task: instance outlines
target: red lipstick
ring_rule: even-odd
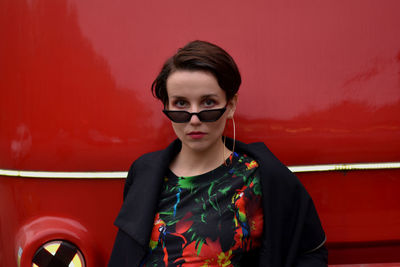
[[[187,134],[193,139],[200,139],[206,135],[206,134],[207,133],[194,131]]]

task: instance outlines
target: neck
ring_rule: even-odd
[[[222,139],[219,140],[219,141],[208,149],[203,151],[196,151],[182,144],[182,149],[173,161],[170,166],[171,171],[178,176],[193,176],[205,173],[214,169],[223,164],[226,159],[230,156],[231,152],[229,149],[224,146]]]

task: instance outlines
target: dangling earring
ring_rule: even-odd
[[[235,145],[235,141],[236,137],[235,134],[236,136],[235,131],[235,122],[233,117],[232,116],[233,131],[233,142],[232,155],[234,155]]]
[[[224,154],[225,149],[226,145],[225,147],[226,139],[226,135],[224,135],[223,138],[223,142],[222,157],[223,163],[226,167],[227,165]]]

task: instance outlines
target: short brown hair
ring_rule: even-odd
[[[159,74],[153,82],[151,88],[153,95],[157,98],[162,101],[165,106],[168,102],[168,97],[166,85],[169,75],[178,70],[201,71],[209,72],[214,75],[220,87],[225,91],[227,100],[231,100],[238,91],[241,83],[241,76],[237,66],[232,57],[224,50],[218,46],[208,42],[196,40],[189,43],[182,48],[178,49],[177,53],[165,62]]]

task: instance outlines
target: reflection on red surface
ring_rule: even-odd
[[[246,142],[264,141],[279,158],[288,165],[400,161],[400,43],[398,11],[400,7],[397,0],[377,1],[373,0],[327,1],[317,3],[309,0],[296,3],[256,0],[251,3],[236,1],[207,1],[189,3],[185,0],[169,1],[122,1],[32,0],[2,0],[0,6],[0,169],[55,171],[126,171],[133,160],[143,153],[164,147],[175,137],[168,121],[161,113],[161,105],[150,95],[150,86],[164,59],[189,40],[204,39],[220,44],[234,56],[243,75],[236,121],[238,139]],[[397,252],[400,246],[399,189],[400,177],[398,170],[299,174],[314,199],[327,233],[331,264],[386,262],[400,262]],[[107,261],[116,229],[112,224],[121,204],[122,180],[107,180],[29,179],[0,177],[0,265],[15,267],[18,258],[17,233],[30,223],[44,217],[68,218],[76,221],[88,230],[97,252],[92,252],[103,262]],[[226,132],[231,135],[232,129],[230,124]]]
[[[260,141],[260,133],[263,133],[263,138],[273,152],[288,165],[335,163],[358,162],[372,162],[399,161],[400,147],[400,116],[395,115],[400,113],[400,101],[378,108],[371,108],[367,104],[354,101],[346,101],[339,104],[332,106],[325,110],[314,111],[300,115],[290,120],[279,120],[271,118],[257,119],[249,119],[239,116],[237,123],[238,127],[237,132],[238,139],[245,138],[250,141]],[[233,129],[227,129],[227,133],[231,133]]]
[[[156,141],[166,142],[159,134],[161,129],[155,126],[154,110],[150,109],[150,105],[138,97],[136,92],[145,88],[119,88],[112,76],[106,61],[94,52],[91,43],[82,36],[77,19],[76,9],[61,1],[47,6],[47,1],[35,1],[30,7],[28,2],[18,1],[19,7],[10,2],[9,7],[19,12],[8,15],[7,27],[1,27],[7,37],[9,47],[0,50],[7,65],[0,70],[3,74],[2,86],[5,95],[0,100],[0,104],[3,110],[1,120],[1,142],[0,167],[14,169],[55,170],[115,170],[126,169],[132,159],[138,155],[133,148],[140,147],[152,151],[157,145]],[[121,164],[123,157],[128,159]],[[98,151],[109,151],[103,154]],[[128,158],[126,153],[132,153]]]

